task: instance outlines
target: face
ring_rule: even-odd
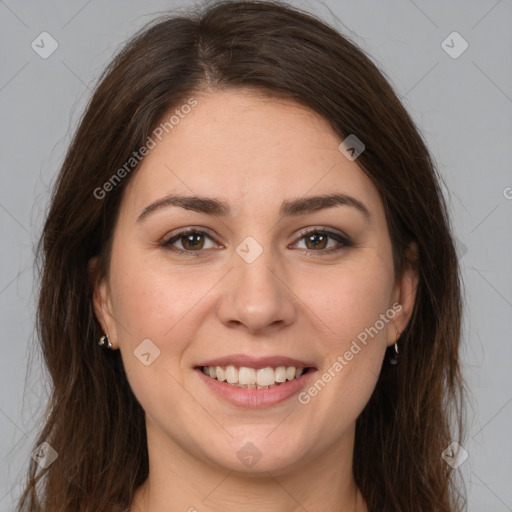
[[[114,346],[119,347],[131,387],[146,414],[149,441],[158,442],[162,453],[180,453],[211,465],[245,473],[271,471],[276,475],[306,465],[328,453],[338,458],[352,442],[355,422],[372,394],[381,368],[385,350],[405,327],[412,309],[417,278],[407,272],[399,281],[394,274],[390,239],[380,194],[363,171],[337,148],[341,141],[321,116],[292,102],[266,98],[246,90],[196,94],[197,105],[149,151],[125,189],[114,234],[109,276],[97,285],[94,301],[96,313]],[[201,366],[217,367],[212,375],[256,384],[244,390],[205,375]],[[279,382],[268,389],[253,387],[277,378]],[[175,197],[200,197],[209,201],[175,201]],[[309,368],[299,379],[293,367]],[[308,200],[338,194],[338,200]]]

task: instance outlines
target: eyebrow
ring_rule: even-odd
[[[335,194],[313,196],[284,201],[281,206],[279,213],[280,217],[289,216],[297,216],[306,214],[325,209],[341,206],[351,207],[356,209],[363,214],[367,221],[371,222],[371,215],[369,210],[362,202],[355,198],[342,193],[333,193]],[[216,198],[195,196],[169,195],[155,201],[143,209],[137,219],[137,223],[143,221],[151,214],[164,208],[173,207],[180,207],[185,209],[216,216],[226,217],[231,214],[230,206],[226,203]]]

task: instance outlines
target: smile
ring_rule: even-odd
[[[232,365],[226,366],[205,366],[201,367],[202,372],[211,378],[221,382],[224,382],[236,388],[249,389],[271,389],[286,382],[297,379],[309,370],[308,368],[289,366],[267,367],[261,368],[239,367]]]
[[[227,365],[226,367],[222,366],[209,367],[201,366],[195,368],[195,372],[213,396],[228,402],[238,407],[253,408],[270,407],[291,398],[299,393],[310,384],[310,382],[317,370],[311,367],[306,368],[290,366],[266,367],[260,368],[238,367]]]

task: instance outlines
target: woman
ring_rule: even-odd
[[[419,132],[384,77],[359,48],[319,20],[296,9],[273,2],[221,2],[192,15],[170,16],[154,21],[127,44],[103,74],[76,133],[59,175],[40,244],[42,271],[38,324],[45,360],[53,380],[53,394],[19,510],[159,512],[165,510],[452,512],[462,510],[463,502],[455,486],[453,469],[441,455],[454,440],[462,443],[462,384],[458,353],[461,317],[460,280],[450,223],[433,162]]]

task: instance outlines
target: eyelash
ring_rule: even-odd
[[[295,243],[297,243],[308,235],[313,234],[327,235],[329,237],[337,241],[340,245],[326,249],[316,251],[312,249],[299,249],[299,251],[311,253],[319,253],[320,256],[337,252],[347,247],[351,247],[353,244],[349,238],[337,232],[332,231],[326,228],[320,228],[309,229],[309,228],[300,232],[299,237]],[[193,257],[199,257],[204,250],[185,250],[172,247],[173,242],[174,243],[184,236],[191,234],[199,234],[204,235],[213,241],[213,238],[207,233],[201,230],[188,228],[178,233],[171,238],[161,243],[160,246],[175,253]]]

